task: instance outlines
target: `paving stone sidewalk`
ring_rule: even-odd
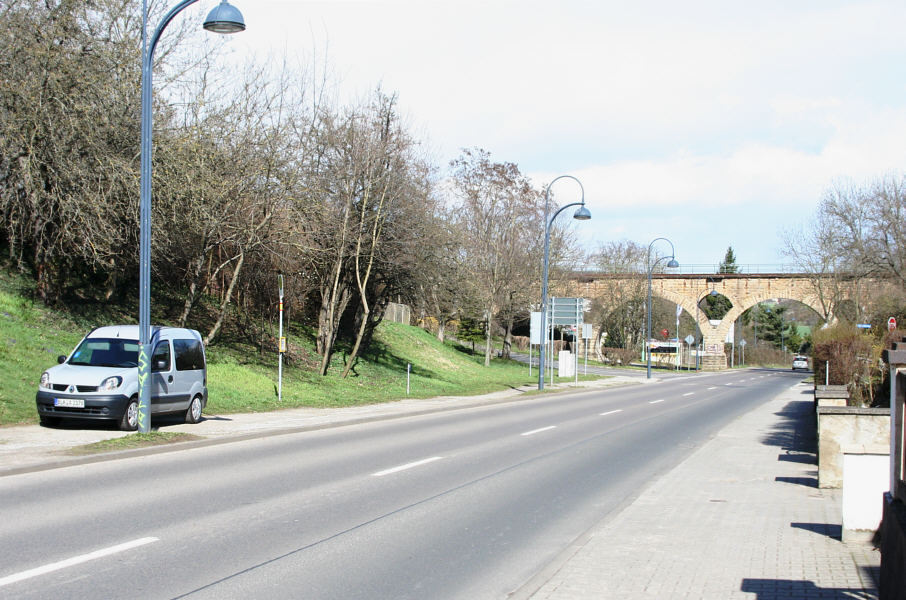
[[[881,556],[871,545],[841,542],[841,490],[817,489],[816,445],[814,419],[808,384],[800,384],[733,422],[694,454],[655,483],[625,510],[591,530],[557,561],[514,596],[536,600],[736,599],[877,599],[876,582]]]

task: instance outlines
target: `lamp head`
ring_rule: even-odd
[[[574,214],[574,219],[579,220],[589,220],[591,217],[590,211],[586,208],[584,204],[578,208]]]
[[[208,15],[203,24],[204,29],[215,33],[228,34],[244,31],[246,28],[243,17],[239,10],[228,3],[227,0],[222,0]]]
[[[667,268],[677,268],[680,266],[678,262],[675,258],[671,258],[671,260],[666,264]]]

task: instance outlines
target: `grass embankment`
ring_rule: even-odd
[[[482,355],[473,355],[461,345],[450,343],[441,344],[430,334],[418,328],[392,323],[383,323],[378,329],[371,347],[347,379],[340,376],[346,355],[339,351],[327,376],[321,378],[309,367],[285,366],[283,372],[282,402],[277,401],[277,354],[272,353],[261,355],[252,346],[212,344],[208,349],[209,414],[268,411],[301,406],[318,407],[350,406],[399,400],[406,397],[407,363],[412,365],[409,397],[422,398],[440,395],[471,395],[531,384],[537,381],[536,370],[530,378],[527,366],[513,361],[493,360],[490,367],[484,367]],[[0,270],[0,425],[37,422],[34,400],[41,372],[55,364],[58,355],[68,354],[90,328],[98,325],[134,321],[115,308],[104,314],[93,314],[87,317],[50,309],[28,299],[28,282]],[[579,379],[597,379],[595,375]]]

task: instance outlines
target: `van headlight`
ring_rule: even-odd
[[[45,372],[41,374],[40,383],[40,387],[48,389],[51,387],[49,372]]]
[[[120,386],[122,382],[122,378],[118,376],[109,377],[102,382],[99,387],[99,391],[108,391],[113,390]]]

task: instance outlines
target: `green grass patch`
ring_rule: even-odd
[[[57,356],[69,353],[85,333],[85,328],[77,324],[65,313],[49,309],[28,299],[23,280],[0,269],[0,382],[0,425],[37,422],[34,399],[41,374],[45,369],[56,364]]]
[[[89,455],[114,451],[136,449],[204,439],[202,437],[191,434],[178,432],[152,432],[146,434],[136,433],[121,437],[114,438],[72,448],[69,453],[75,455]]]
[[[294,326],[287,335],[297,361],[284,364],[282,401],[277,400],[277,352],[260,353],[253,346],[237,341],[218,341],[207,348],[209,401],[205,412],[210,415],[242,412],[263,412],[296,407],[342,407],[396,401],[407,397],[407,369],[409,365],[409,398],[424,398],[446,395],[472,395],[537,384],[537,369],[530,376],[527,364],[496,358],[485,368],[483,354],[472,354],[468,348],[453,342],[441,343],[431,334],[419,328],[385,321],[377,328],[371,345],[345,379],[341,375],[349,356],[342,347],[336,352],[327,376],[318,376],[313,365],[316,361],[311,332]],[[0,269],[0,388],[0,425],[38,422],[34,401],[41,372],[56,364],[57,355],[68,354],[88,330],[99,325],[130,322],[120,307],[113,307],[105,314],[92,307],[92,313],[56,311],[29,299],[33,283]],[[580,376],[580,380],[593,380],[600,376]],[[573,378],[558,378],[568,383]]]

